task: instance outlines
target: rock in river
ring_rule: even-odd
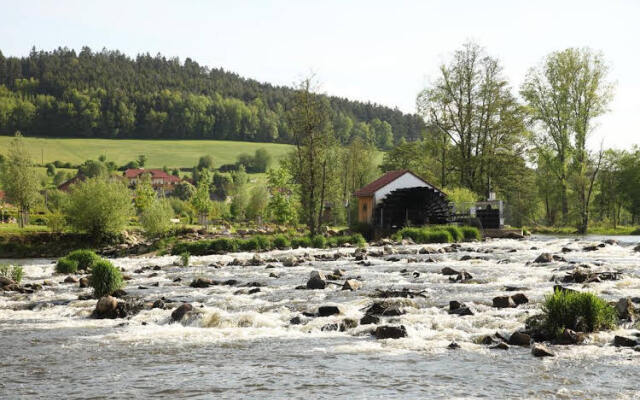
[[[352,279],[348,279],[350,280],[346,280],[342,288],[342,290],[349,290],[353,291],[358,289],[360,288],[362,284],[358,280]]]
[[[320,306],[318,309],[318,316],[323,317],[340,314],[341,312],[338,306]]]
[[[632,338],[621,336],[616,335],[614,338],[614,345],[617,347],[634,347],[639,344],[637,340]]]
[[[536,343],[531,347],[531,351],[534,356],[537,357],[551,357],[555,356],[550,350],[543,345],[541,344]]]
[[[553,262],[553,258],[551,254],[549,253],[542,253],[536,258],[534,262],[537,263],[549,263]]]
[[[184,303],[181,305],[172,312],[171,317],[173,321],[181,321],[185,314],[190,311],[193,310],[193,306],[189,303]]]
[[[529,346],[531,341],[531,339],[529,335],[521,332],[514,332],[509,338],[508,344],[510,345],[525,346]]]
[[[376,339],[396,339],[406,337],[407,333],[406,329],[403,325],[397,326],[385,325],[377,327],[373,333]]]
[[[324,289],[326,286],[326,279],[323,273],[322,273],[318,271],[312,271],[310,275],[310,279],[308,280],[306,285],[307,289]]]
[[[494,298],[493,299],[493,307],[498,308],[512,308],[516,307],[516,303],[512,300],[511,296],[499,296]]]

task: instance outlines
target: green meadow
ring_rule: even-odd
[[[225,164],[234,163],[239,155],[243,153],[252,154],[258,149],[263,148],[267,150],[272,157],[272,161],[277,161],[293,148],[292,145],[267,143],[203,140],[136,140],[102,139],[58,139],[25,137],[25,141],[32,154],[34,161],[44,164],[58,160],[75,164],[80,164],[88,159],[96,159],[101,155],[105,155],[107,159],[121,165],[136,159],[138,155],[143,154],[147,156],[146,168],[177,167],[189,167],[197,164],[199,156],[208,155],[213,156],[215,168]],[[12,138],[11,136],[0,136],[0,154],[5,149]]]

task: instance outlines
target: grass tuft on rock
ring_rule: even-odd
[[[15,266],[7,264],[0,264],[0,277],[6,278],[18,283],[22,280],[23,274],[23,268],[20,266]]]
[[[99,298],[108,295],[110,295],[117,290],[123,288],[123,279],[120,270],[107,260],[103,259],[94,264],[91,270],[91,274],[89,280],[94,292],[94,297]]]
[[[542,324],[546,331],[555,336],[559,335],[565,328],[586,333],[615,328],[617,321],[617,315],[615,309],[604,300],[592,293],[556,289],[553,294],[546,296],[545,300],[542,306],[543,315]]]
[[[92,268],[94,264],[101,260],[101,257],[91,250],[81,249],[79,250],[75,250],[69,253],[66,257],[68,260],[77,261],[77,270],[88,270]]]
[[[55,272],[63,274],[72,274],[78,272],[78,261],[65,257],[58,259],[55,268]]]

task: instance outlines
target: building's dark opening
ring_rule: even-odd
[[[386,229],[393,229],[408,226],[420,226],[430,224],[444,224],[449,221],[451,214],[451,207],[444,193],[429,187],[415,187],[395,190],[388,194],[375,208],[373,214],[374,226]]]

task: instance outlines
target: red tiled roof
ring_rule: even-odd
[[[69,191],[71,186],[75,184],[80,182],[84,182],[87,178],[85,176],[81,174],[77,174],[77,175],[70,179],[64,182],[57,187],[57,189],[65,192]]]
[[[127,178],[131,179],[135,178],[144,173],[148,173],[151,174],[151,177],[156,179],[161,178],[169,179],[170,175],[164,171],[160,169],[143,169],[137,168],[139,169],[127,169],[124,174]]]
[[[377,191],[388,184],[397,179],[401,176],[410,171],[405,169],[406,170],[398,170],[390,171],[386,173],[379,178],[361,188],[355,192],[356,197],[361,197],[372,196]]]
[[[433,185],[407,169],[390,171],[379,178],[356,191],[355,194],[358,197],[365,197],[372,196],[380,189],[407,173],[411,174],[429,186],[437,190],[442,191]]]

